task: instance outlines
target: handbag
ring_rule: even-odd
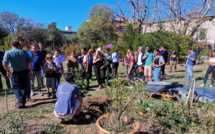
[[[139,73],[143,73],[144,72],[144,68],[143,70],[142,66],[139,66],[138,71],[139,69]]]

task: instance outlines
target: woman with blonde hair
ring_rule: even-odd
[[[124,59],[125,69],[125,73],[128,79],[129,64],[131,58],[130,55],[130,50],[127,50],[127,53]]]
[[[54,94],[55,82],[56,66],[57,65],[53,62],[51,61],[53,61],[53,57],[52,54],[47,54],[45,59],[46,61],[45,65],[44,66],[44,70],[46,73],[45,78],[46,76],[46,81],[47,93],[47,97],[50,97],[49,88],[52,88],[52,93],[51,95],[54,99]]]

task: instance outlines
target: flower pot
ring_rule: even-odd
[[[102,115],[104,116],[99,117],[96,122],[97,128],[98,126],[99,132],[101,134],[137,134],[139,132],[140,126],[139,122],[136,120],[133,121],[133,124],[135,124],[135,128],[132,132],[126,133],[112,133],[102,128],[100,124],[100,121],[106,119],[111,118],[107,115]],[[111,116],[113,116],[112,114]]]

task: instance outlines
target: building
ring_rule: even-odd
[[[124,33],[123,32],[125,29],[126,23],[125,25],[126,22],[121,18],[116,18],[115,21],[115,26],[120,33]]]
[[[78,33],[74,31],[72,31],[72,27],[71,26],[67,26],[66,28],[65,26],[65,30],[61,30],[61,34],[65,36],[66,37],[75,33]]]
[[[206,49],[215,49],[215,18],[212,19],[214,20],[210,21],[206,21],[199,26],[198,30],[193,37],[198,46],[202,47]],[[155,22],[153,25],[149,26],[145,24],[142,26],[143,30],[143,32],[150,33],[158,30],[159,28],[158,24],[159,25],[161,24],[163,29],[167,31],[175,32],[171,26],[172,26],[170,21],[163,21],[159,22]],[[193,19],[189,26],[188,31],[187,33],[190,34],[191,32],[191,30],[197,20]],[[174,27],[176,28],[180,28],[182,26],[178,25]],[[213,16],[207,16],[209,17],[215,17]]]

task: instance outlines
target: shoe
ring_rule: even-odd
[[[15,103],[15,108],[24,108],[25,106],[25,105],[21,103],[17,103],[16,105]]]
[[[48,91],[47,96],[48,99],[50,97],[50,93]]]
[[[99,89],[102,89],[101,85],[100,87],[99,85]]]
[[[38,93],[40,94],[38,95],[43,96],[43,93],[41,92]]]
[[[169,73],[172,73],[172,71],[169,71]]]
[[[29,99],[25,100],[32,103],[36,101],[32,99]]]
[[[31,90],[31,95],[29,96],[34,96],[34,92],[32,91]]]
[[[213,88],[213,85],[210,85],[210,88]]]
[[[46,86],[45,85],[41,85],[41,88],[45,88]]]
[[[201,84],[200,87],[203,87],[204,85],[205,84]]]

